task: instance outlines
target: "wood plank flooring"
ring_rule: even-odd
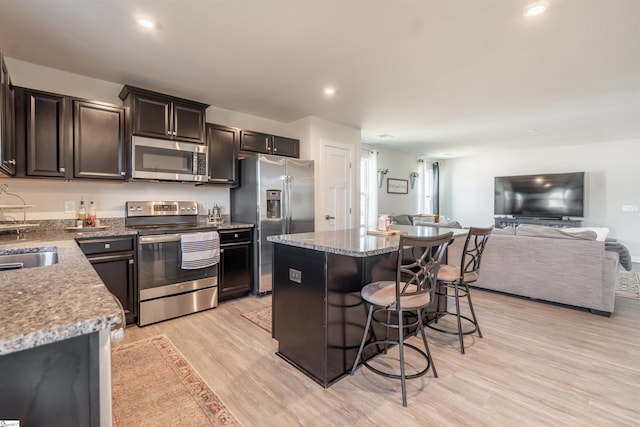
[[[608,318],[573,309],[490,292],[473,289],[472,296],[484,337],[466,337],[466,355],[459,354],[457,337],[427,330],[439,378],[433,378],[431,372],[421,378],[407,381],[408,408],[402,407],[399,381],[381,377],[361,367],[353,377],[347,376],[329,388],[324,389],[276,355],[277,343],[267,332],[242,317],[241,313],[270,304],[270,297],[249,297],[222,303],[216,309],[140,328],[132,327],[126,330],[125,339],[114,346],[159,334],[167,334],[212,389],[245,426],[460,426],[638,426],[640,422],[640,300],[617,297],[614,315]]]

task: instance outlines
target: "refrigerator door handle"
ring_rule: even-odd
[[[284,207],[285,209],[283,217],[284,217],[285,234],[291,234],[291,176],[286,175],[288,176],[284,176]]]

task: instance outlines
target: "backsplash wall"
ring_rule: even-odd
[[[195,185],[191,183],[108,182],[88,181],[68,181],[6,178],[0,177],[0,184],[8,185],[8,192],[21,196],[27,205],[36,205],[27,210],[27,221],[50,219],[74,219],[82,196],[88,209],[90,199],[96,204],[98,218],[120,218],[125,216],[125,201],[160,200],[197,201],[203,215],[216,204],[222,207],[222,214],[229,215],[229,189],[208,185]],[[22,220],[22,210],[5,210],[0,212],[0,221],[13,220]],[[0,205],[22,203],[18,198],[3,193],[0,197]],[[65,212],[65,201],[74,201],[75,212]]]

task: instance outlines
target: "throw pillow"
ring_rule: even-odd
[[[397,215],[392,217],[392,220],[398,225],[412,225],[411,219],[409,215],[403,214],[401,215]]]
[[[605,241],[607,238],[609,232],[609,228],[597,227],[577,227],[575,228],[563,228],[562,231],[566,233],[580,233],[586,231],[592,231],[596,233],[596,240],[601,241]]]
[[[515,235],[516,233],[516,227],[510,226],[508,227],[500,228],[496,228],[492,230],[492,234],[497,235]]]

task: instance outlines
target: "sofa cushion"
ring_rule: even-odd
[[[520,224],[516,230],[516,235],[521,236],[566,239],[596,240],[597,234],[593,230],[588,230],[572,233],[565,232],[565,230],[557,228],[545,226],[529,224]]]

